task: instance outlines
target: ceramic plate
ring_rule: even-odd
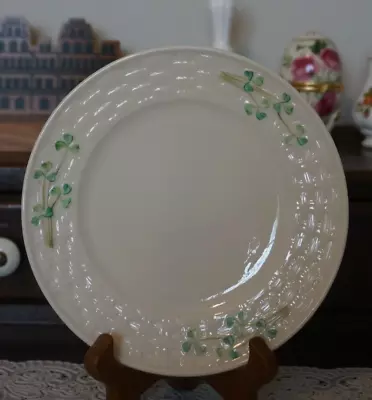
[[[347,196],[343,171],[335,146],[321,121],[292,88],[273,73],[241,56],[216,50],[195,48],[173,48],[145,52],[122,59],[97,72],[78,87],[64,100],[46,124],[33,150],[27,170],[23,195],[23,230],[28,256],[36,278],[46,297],[62,319],[78,337],[90,344],[104,331],[115,335],[120,360],[127,365],[148,372],[181,376],[211,374],[238,367],[248,360],[248,340],[256,334],[266,338],[272,348],[280,346],[302,326],[320,304],[335,277],[344,248],[347,228]]]

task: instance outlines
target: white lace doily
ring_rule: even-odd
[[[105,400],[105,392],[103,386],[89,377],[82,366],[68,363],[45,361],[31,361],[16,363],[5,361],[0,361],[0,400],[62,400],[66,399],[75,400]],[[259,397],[260,400],[343,400],[372,400],[372,369],[343,369],[323,370],[311,368],[289,367],[282,367],[276,379],[262,390]],[[192,393],[182,393],[173,391],[164,381],[160,381],[146,392],[142,399],[151,400],[165,399],[170,400],[200,400],[204,399],[215,400],[219,398],[207,385],[201,385]]]

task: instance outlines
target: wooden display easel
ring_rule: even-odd
[[[277,371],[277,365],[275,355],[268,347],[263,339],[257,336],[249,341],[250,357],[246,366],[238,369],[215,375],[199,378],[171,378],[166,380],[174,389],[193,389],[200,383],[205,382],[215,389],[225,400],[252,400],[257,399],[257,392],[264,385],[273,379]],[[106,384],[106,400],[138,400],[143,393],[157,381],[166,377],[146,373],[129,368],[119,363],[114,357],[112,335],[102,333],[86,353],[84,362],[87,372],[95,379]]]

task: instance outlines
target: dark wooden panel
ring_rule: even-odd
[[[0,194],[11,194],[16,193],[20,195],[22,189],[25,171],[25,168],[12,168],[6,167],[8,168],[0,168]],[[0,203],[4,203],[4,201],[0,198]]]
[[[18,324],[20,325],[6,324],[0,324],[0,358],[16,361],[27,360],[56,360],[82,363],[84,355],[88,347],[79,339],[64,325],[52,325],[48,324],[42,325]]]
[[[349,313],[342,310],[338,312],[332,311],[330,312],[321,307],[314,316],[305,326],[305,327],[277,351],[278,360],[281,365],[291,365],[324,368],[355,367],[372,367],[372,343],[370,339],[370,328],[371,318],[369,313],[354,311]]]
[[[372,203],[362,202],[350,202],[350,206],[348,239],[343,259],[338,274],[332,287],[322,306],[328,309],[335,309],[347,311],[362,310],[372,312],[372,299],[371,295],[372,287],[372,260],[371,241],[370,241],[372,225]]]
[[[13,203],[9,196],[7,203],[0,203],[0,236],[14,241],[20,250],[21,254],[21,263],[17,270],[9,276],[0,278],[0,303],[8,302],[45,302],[45,299],[35,280],[28,261],[25,250],[22,238],[21,217],[21,209],[19,203]]]

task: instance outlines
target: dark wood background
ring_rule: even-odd
[[[321,367],[343,367],[347,366],[372,367],[372,343],[370,334],[372,325],[372,245],[371,239],[372,221],[372,151],[361,149],[361,134],[353,127],[337,127],[332,134],[340,153],[346,175],[349,193],[350,215],[350,224],[346,250],[338,275],[326,299],[314,316],[301,331],[277,351],[280,364],[287,365],[301,365]],[[12,275],[6,278],[0,279],[0,357],[14,360],[37,359],[48,359],[81,362],[87,347],[65,327],[44,299],[33,277],[24,249],[21,231],[20,197],[25,165],[29,156],[30,149],[41,126],[34,125],[30,140],[25,144],[0,148],[0,237],[5,236],[15,241],[22,251],[22,262],[20,268]],[[26,126],[20,128],[27,137]],[[7,130],[12,133],[12,127],[8,126]],[[2,130],[0,125],[0,140]]]

